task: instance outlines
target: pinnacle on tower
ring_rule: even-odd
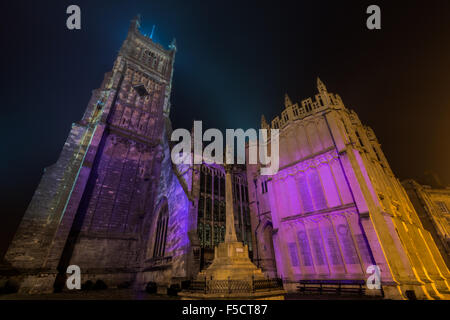
[[[150,39],[154,40],[153,39],[153,37],[156,25],[153,25],[152,30],[150,35]]]
[[[268,124],[264,115],[262,115],[261,118],[261,128],[265,128]]]
[[[169,46],[169,48],[176,51],[177,49],[176,38],[173,38]]]
[[[140,28],[141,20],[141,16],[142,15],[138,14],[131,20],[130,29],[138,30]]]
[[[317,77],[317,86],[319,93],[327,92],[327,89],[323,82],[321,81],[319,77]]]
[[[285,108],[287,108],[292,106],[292,102],[287,93],[285,95]]]

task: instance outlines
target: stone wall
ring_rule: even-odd
[[[191,230],[193,225],[191,222],[195,217],[195,207],[190,195],[192,190],[192,168],[188,165],[173,165],[171,159],[168,139],[170,131],[170,127],[166,126],[167,133],[164,135],[163,146],[164,153],[161,165],[161,172],[156,198],[157,205],[153,213],[148,220],[144,221],[144,229],[149,225],[149,230],[142,235],[142,240],[145,245],[140,253],[139,262],[139,268],[140,272],[137,278],[137,286],[142,289],[149,281],[156,282],[159,286],[167,288],[170,284],[176,283],[189,278],[198,271],[193,266],[193,255],[191,243],[188,234]],[[168,206],[169,217],[168,224],[168,230],[164,257],[152,258],[153,248],[155,241],[155,227],[159,212],[158,208],[162,207],[166,203]]]
[[[166,162],[161,176],[161,162],[170,150],[167,141],[163,142],[165,120],[170,110],[170,96],[173,65],[176,48],[174,44],[167,50],[139,32],[139,21],[135,19],[131,24],[128,34],[111,71],[106,74],[100,89],[94,90],[82,119],[72,129],[56,164],[46,170],[10,247],[5,256],[6,261],[19,272],[23,291],[51,291],[57,273],[64,274],[68,265],[75,264],[81,267],[82,280],[96,278],[109,281],[113,286],[126,279],[133,279],[142,266],[142,253],[147,250],[156,206],[162,192],[172,192],[169,204],[176,213],[183,204],[181,195],[171,190],[174,178]],[[175,263],[185,246],[171,238],[169,242]],[[171,232],[181,233],[176,223],[181,217],[176,216],[172,219]],[[179,267],[175,274],[180,274]]]
[[[35,192],[13,240],[4,258],[11,263],[15,268],[26,269],[41,268],[47,253],[47,247],[51,241],[59,221],[60,215],[75,175],[82,159],[76,156],[78,152],[83,152],[82,140],[86,132],[86,127],[74,123],[58,160],[55,164],[45,169],[39,185]]]
[[[423,226],[432,236],[448,267],[450,267],[450,192],[450,188],[434,188],[430,186],[420,184],[413,180],[407,180],[402,182],[403,185],[420,219]]]
[[[381,281],[386,297],[405,299],[407,291],[414,291],[418,298],[443,299],[449,292],[449,272],[429,232],[424,228],[405,191],[393,173],[377,139],[372,129],[362,124],[355,112],[346,108],[338,95],[328,93],[322,82],[318,80],[318,94],[312,99],[303,100],[300,106],[286,99],[286,108],[280,117],[276,117],[269,126],[263,117],[262,128],[280,130],[280,171],[271,177],[258,177],[258,167],[248,166],[249,180],[256,177],[259,183],[268,183],[268,195],[262,195],[260,190],[256,193],[262,200],[259,207],[253,205],[254,223],[259,225],[261,220],[273,223],[273,242],[278,275],[288,280],[309,279],[346,279],[363,280],[368,278],[367,267],[373,264],[379,266],[381,273]],[[271,239],[260,233],[258,239]],[[268,212],[254,211],[265,207]],[[254,187],[250,193],[255,194]]]

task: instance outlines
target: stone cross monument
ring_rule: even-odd
[[[286,292],[282,289],[281,283],[274,280],[266,279],[261,270],[254,265],[251,261],[248,254],[248,246],[237,240],[234,222],[234,210],[232,192],[232,177],[233,165],[225,165],[226,177],[226,233],[224,241],[215,247],[215,253],[213,262],[209,267],[198,274],[196,282],[203,289],[193,288],[178,293],[184,299],[274,299],[278,300],[283,299]]]
[[[225,164],[224,166],[226,174],[225,178],[226,188],[226,231],[225,242],[229,243],[230,242],[237,242],[236,231],[235,233],[234,214],[233,198],[232,191],[232,177],[231,173],[233,169],[232,165]]]
[[[209,267],[198,274],[198,279],[217,280],[238,280],[261,279],[265,279],[261,269],[257,268],[251,261],[248,254],[248,246],[237,240],[234,221],[234,212],[232,190],[232,175],[233,165],[225,165],[226,175],[225,179],[226,187],[226,230],[225,241],[215,247],[215,254],[213,262]]]

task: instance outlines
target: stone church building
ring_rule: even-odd
[[[425,185],[410,179],[402,182],[403,186],[416,210],[419,217],[425,229],[430,232],[444,259],[446,261],[447,267],[450,267],[450,187],[445,187],[441,184],[432,182]]]
[[[371,272],[369,266],[379,266],[384,296],[388,298],[405,298],[413,293],[418,299],[449,299],[449,270],[430,232],[425,229],[404,188],[392,171],[373,130],[362,123],[355,112],[346,108],[340,96],[329,92],[319,78],[317,84],[318,93],[313,97],[294,104],[286,94],[284,111],[269,124],[262,116],[261,127],[270,130],[279,128],[280,168],[277,174],[268,177],[259,175],[257,166],[247,165],[248,180],[257,179],[257,184],[249,184],[249,193],[254,222],[258,246],[257,251],[270,270],[276,265],[277,275],[283,278],[287,289],[294,289],[300,279],[346,279],[350,280],[367,279]],[[275,264],[270,260],[274,256]]]
[[[174,165],[171,160],[170,97],[176,50],[175,40],[167,49],[140,33],[140,18],[135,18],[111,70],[106,75],[100,88],[94,91],[82,119],[73,125],[57,162],[46,169],[16,234],[4,258],[7,264],[19,273],[15,276],[23,293],[52,292],[58,275],[65,276],[68,265],[79,265],[83,281],[101,279],[112,287],[128,282],[140,291],[150,281],[164,287],[193,277],[212,262],[215,246],[225,238],[225,170],[221,165]],[[381,283],[386,297],[403,298],[412,290],[420,298],[448,298],[450,273],[430,233],[424,228],[404,189],[390,168],[373,131],[362,124],[355,112],[346,108],[339,96],[328,92],[324,84],[318,79],[318,94],[297,104],[285,98],[285,110],[269,124],[263,117],[261,124],[262,129],[280,129],[280,171],[273,176],[261,176],[257,165],[237,166],[232,177],[236,233],[239,241],[246,243],[253,261],[267,276],[283,278],[286,290],[294,290],[296,281],[303,279],[329,279],[366,280],[368,266],[377,265],[381,272]]]

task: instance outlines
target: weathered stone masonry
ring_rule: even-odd
[[[140,33],[138,17],[132,23],[111,71],[107,73],[99,89],[94,90],[82,119],[73,125],[57,162],[46,170],[5,257],[22,292],[51,292],[64,276],[68,265],[75,264],[81,268],[82,281],[102,279],[111,287],[131,282],[136,290],[142,290],[148,282],[155,282],[162,288],[196,276],[213,258],[213,247],[224,240],[224,207],[224,168],[218,164],[174,165],[171,160],[170,96],[176,45],[174,40],[167,50]],[[257,265],[267,276],[284,278],[286,290],[296,290],[293,282],[304,279],[366,280],[369,265],[377,265],[381,271],[381,283],[386,297],[400,299],[414,292],[418,298],[439,299],[448,298],[450,273],[443,258],[448,240],[448,190],[422,191],[420,198],[409,197],[393,172],[372,129],[362,124],[355,112],[346,108],[338,95],[330,93],[322,82],[318,80],[318,94],[297,104],[285,97],[285,110],[269,124],[263,117],[261,128],[280,130],[280,171],[273,176],[261,176],[258,165],[241,166],[232,176],[232,192],[237,238],[248,246]],[[414,209],[413,203],[427,204],[427,208]],[[7,279],[0,274],[0,286]]]
[[[423,226],[403,187],[393,173],[377,139],[372,129],[362,124],[355,112],[346,108],[339,96],[329,92],[319,78],[317,84],[318,92],[313,99],[309,98],[294,104],[286,95],[285,110],[269,124],[263,117],[261,125],[263,129],[280,129],[280,169],[277,174],[268,177],[260,176],[257,166],[247,165],[248,180],[257,179],[256,185],[249,184],[250,203],[254,218],[252,222],[258,240],[257,249],[263,263],[263,270],[273,270],[271,261],[275,260],[278,274],[289,283],[304,279],[332,279],[363,280],[368,278],[367,268],[371,265],[378,265],[381,273],[381,282],[385,297],[400,299],[414,292],[418,298],[435,299],[449,299],[449,271],[430,234]],[[293,283],[288,289],[296,290]],[[261,184],[264,188],[254,188]],[[274,250],[269,247],[273,242]]]
[[[135,276],[140,270],[142,253],[147,251],[149,229],[153,223],[151,219],[159,200],[157,193],[160,188],[161,164],[168,146],[164,136],[166,124],[170,109],[169,99],[176,47],[174,41],[168,51],[139,32],[139,19],[134,19],[132,23],[126,40],[120,50],[112,71],[107,73],[100,89],[94,91],[81,122],[74,124],[57,163],[47,169],[10,247],[5,256],[6,261],[20,271],[21,290],[30,292],[51,290],[58,270],[62,275],[69,264],[80,265],[85,280],[91,276],[115,283],[134,280]],[[170,180],[171,171],[163,179]]]

